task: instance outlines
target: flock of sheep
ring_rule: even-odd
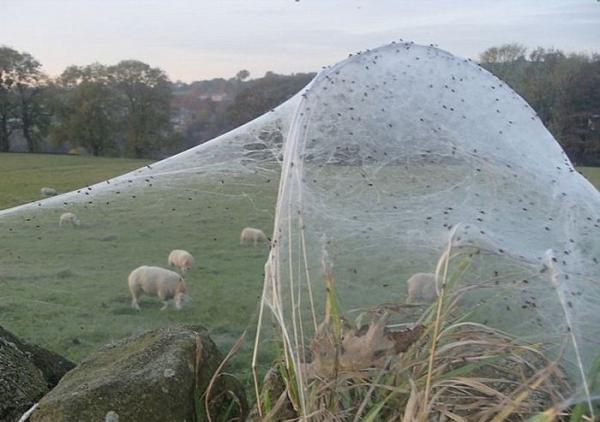
[[[139,303],[140,297],[144,294],[151,296],[157,296],[164,304],[161,310],[166,310],[172,300],[176,309],[180,310],[184,304],[192,300],[188,294],[184,276],[194,265],[195,261],[193,256],[187,251],[180,249],[176,249],[171,251],[168,257],[168,265],[173,266],[179,269],[179,273],[164,268],[153,266],[141,266],[132,271],[128,278],[128,284],[132,297],[132,301],[131,305],[135,310],[140,310]],[[250,244],[257,245],[258,243],[267,242],[267,238],[262,230],[248,227],[242,230],[240,237],[240,244]]]
[[[192,299],[188,296],[184,275],[194,267],[195,259],[189,252],[181,249],[176,249],[171,251],[167,259],[168,265],[179,269],[179,273],[165,268],[154,266],[141,266],[133,270],[128,277],[128,284],[132,298],[131,307],[140,311],[139,302],[142,295],[157,296],[164,304],[161,310],[167,309],[171,301],[177,310],[181,309],[183,305]],[[269,242],[263,230],[247,227],[242,230],[240,237],[240,244],[251,244],[255,246],[260,243]],[[72,212],[64,212],[59,219],[59,228],[67,225],[80,226],[81,222],[78,216]]]
[[[165,305],[160,309],[165,310],[171,300],[177,310],[190,300],[185,282],[184,276],[194,265],[194,258],[189,252],[179,249],[171,251],[168,257],[168,265],[179,268],[180,273],[154,266],[141,266],[132,271],[127,279],[132,298],[131,306],[136,310],[140,310],[139,301],[142,294],[158,297]],[[407,280],[408,293],[406,303],[433,302],[437,297],[435,275],[431,273],[416,273]],[[251,244],[255,246],[260,243],[268,243],[268,239],[262,230],[249,227],[242,229],[240,237],[240,245]],[[60,227],[67,225],[80,226],[81,222],[78,216],[72,212],[66,212],[60,215],[59,222]],[[52,188],[42,188],[41,193],[46,196],[56,195],[56,191]]]
[[[131,307],[140,311],[139,303],[140,297],[144,294],[151,296],[157,296],[164,304],[161,310],[167,309],[171,300],[179,311],[184,304],[192,300],[188,294],[184,276],[193,266],[195,262],[194,258],[188,251],[177,249],[170,252],[167,265],[177,267],[180,273],[156,266],[141,266],[132,271],[128,278],[128,284],[132,297]],[[433,302],[437,297],[435,274],[429,273],[416,273],[407,280],[408,292],[406,303]],[[247,227],[242,230],[240,238],[240,244],[251,244],[256,245],[260,242],[266,242],[267,238],[261,230]]]

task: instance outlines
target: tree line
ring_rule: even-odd
[[[74,148],[83,148],[93,155],[125,155],[135,157],[148,157],[156,150],[167,146],[175,139],[170,124],[170,110],[171,92],[170,81],[162,70],[134,60],[125,60],[113,66],[94,64],[86,66],[70,66],[57,78],[52,80],[41,71],[41,64],[26,52],[19,52],[8,47],[0,47],[0,151],[7,152],[11,150],[11,136],[18,130],[25,140],[28,152],[38,152],[45,143],[56,148],[63,146]]]
[[[0,46],[0,152],[8,152],[17,149],[15,144],[24,144],[26,152],[58,152],[87,153],[96,156],[123,156],[141,158],[160,158],[206,141],[251,120],[291,97],[313,78],[314,74],[279,75],[268,71],[263,78],[248,80],[249,72],[241,69],[234,78],[194,82],[190,84],[170,81],[165,71],[136,60],[125,60],[109,66],[98,63],[85,66],[69,66],[57,78],[50,78],[42,72],[40,62],[26,52],[20,52],[6,46]]]
[[[174,90],[173,109],[173,114],[181,118],[176,123],[177,130],[181,136],[184,149],[207,141],[239,126],[267,112],[293,96],[311,81],[316,73],[300,73],[289,75],[280,75],[269,71],[261,78],[245,80],[249,77],[248,71],[242,70],[233,78],[228,79],[218,78],[213,80],[192,82],[191,84],[177,84]]]
[[[559,50],[539,47],[530,51],[526,47],[519,44],[506,44],[499,47],[492,47],[483,52],[480,57],[481,65],[507,83],[528,102],[561,145],[571,160],[577,165],[600,165],[600,54],[567,54]]]
[[[28,152],[83,152],[98,156],[163,157],[204,142],[257,117],[290,98],[314,77],[314,72],[283,75],[267,72],[262,78],[250,79],[248,70],[241,70],[233,77],[187,83],[170,81],[163,70],[136,60],[125,60],[113,65],[93,64],[85,66],[70,66],[58,77],[52,79],[42,72],[40,63],[28,53],[0,45],[0,152],[15,150],[17,143]],[[513,89],[527,100],[576,164],[600,165],[600,54],[567,54],[559,50],[539,48],[530,51],[519,43],[488,48],[480,57],[481,65],[509,84]]]

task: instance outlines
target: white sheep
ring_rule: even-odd
[[[192,268],[194,264],[194,258],[189,252],[180,249],[176,249],[171,251],[168,257],[168,265],[175,266],[179,268],[182,274],[184,274]]]
[[[408,288],[408,294],[406,303],[433,302],[437,297],[435,277],[435,274],[431,273],[415,273],[406,281]]]
[[[251,243],[256,246],[258,242],[266,242],[267,238],[262,230],[254,228],[247,227],[242,230],[240,237],[240,245]]]
[[[80,226],[81,222],[78,216],[74,213],[71,212],[62,213],[59,219],[59,227],[61,227],[65,224],[70,224],[74,226]]]
[[[128,278],[128,284],[132,297],[132,301],[131,305],[135,310],[140,310],[139,301],[142,294],[155,295],[162,301],[164,305],[160,310],[164,310],[168,307],[169,301],[173,301],[176,309],[180,310],[184,304],[189,300],[186,284],[184,279],[180,274],[160,267],[146,266],[140,266],[131,272]]]
[[[49,187],[42,187],[40,190],[40,194],[47,197],[58,195],[56,189]]]

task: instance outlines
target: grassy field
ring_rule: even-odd
[[[581,167],[577,169],[597,188],[600,189],[600,167]]]
[[[0,219],[0,324],[27,340],[41,345],[78,361],[102,344],[149,329],[165,326],[176,322],[205,325],[222,350],[227,349],[246,329],[250,332],[237,366],[247,372],[262,285],[262,271],[268,252],[266,247],[245,247],[239,245],[239,231],[246,226],[260,227],[268,234],[272,229],[278,182],[277,170],[267,170],[254,174],[242,174],[213,179],[204,175],[186,174],[172,180],[166,185],[146,183],[112,187],[93,196],[93,200],[30,210]],[[38,199],[39,188],[44,185],[67,191],[146,165],[145,161],[80,157],[5,154],[0,157],[0,208]],[[161,303],[155,298],[142,298],[142,312],[132,311],[126,282],[129,272],[141,264],[165,266],[169,251],[175,248],[187,249],[196,256],[198,266],[189,273],[187,280],[193,302],[181,311],[160,311]],[[82,219],[82,227],[58,227],[58,217],[66,210],[75,211]],[[600,182],[600,169],[583,168],[583,173],[598,186]],[[365,294],[358,287],[371,288],[360,279],[356,294]]]
[[[272,226],[278,178],[271,171],[264,175],[238,175],[225,180],[187,174],[181,179],[172,179],[163,187],[159,182],[131,184],[127,181],[104,192],[98,192],[87,201],[32,208],[0,219],[0,324],[28,341],[38,344],[78,361],[103,344],[149,329],[161,327],[174,323],[201,324],[208,328],[213,339],[225,352],[245,329],[249,330],[247,345],[241,354],[239,367],[249,372],[250,346],[256,323],[259,300],[262,288],[262,274],[268,251],[267,246],[247,247],[239,245],[240,230],[246,226],[259,227],[268,233]],[[157,298],[142,297],[140,313],[131,309],[127,280],[128,273],[139,265],[167,266],[167,254],[174,248],[188,249],[196,258],[197,265],[186,277],[192,303],[179,312],[172,310],[160,311],[161,305]],[[96,159],[96,165],[101,168],[89,172],[105,178],[144,163],[128,161],[128,166],[118,160]],[[44,157],[38,157],[37,168],[45,167],[45,184],[60,187],[64,169],[73,167],[62,161],[56,178],[52,178],[54,157],[45,162]],[[67,210],[76,212],[82,222],[80,227],[58,227],[58,216]],[[62,157],[87,166],[92,166],[94,159],[80,161],[80,157]],[[14,186],[2,186],[5,191],[19,192]],[[21,175],[34,174],[21,167]],[[171,190],[170,183],[178,186]]]
[[[40,154],[0,153],[0,210],[43,198],[40,194],[40,188],[47,186],[55,188],[59,192],[67,192],[88,185],[99,182],[107,178],[122,174],[148,164],[148,160],[101,158],[85,156],[75,156]]]

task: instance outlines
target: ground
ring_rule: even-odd
[[[579,170],[596,188],[600,189],[600,167],[580,167]]]

